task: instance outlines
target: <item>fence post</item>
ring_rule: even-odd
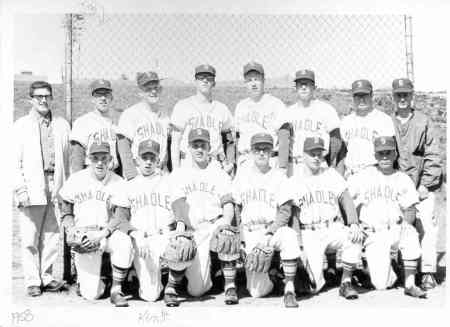
[[[413,40],[412,27],[412,17],[410,16],[404,15],[405,37],[406,62],[406,68],[407,78],[409,78],[413,83],[414,81],[414,70],[413,53],[412,38]]]
[[[72,62],[73,64],[72,57],[73,40],[72,37],[72,14],[65,14],[65,34],[66,38],[65,43],[65,77],[64,81],[65,91],[65,111],[66,119],[72,127]]]

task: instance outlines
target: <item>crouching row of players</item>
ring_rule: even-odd
[[[208,131],[194,128],[188,136],[193,165],[176,170],[169,175],[163,175],[158,172],[159,144],[150,140],[142,141],[138,147],[137,167],[141,173],[128,183],[107,169],[111,156],[108,144],[93,144],[89,150],[90,166],[72,175],[60,191],[64,224],[70,231],[82,226],[96,226],[88,235],[85,244],[98,244],[98,251],[74,254],[81,295],[88,299],[98,299],[105,291],[105,286],[100,277],[103,250],[111,254],[113,283],[111,289],[111,302],[117,306],[128,306],[127,298],[122,291],[122,284],[130,267],[134,265],[140,285],[139,294],[142,299],[155,302],[164,290],[164,300],[167,306],[179,306],[177,286],[186,276],[188,293],[195,298],[204,294],[212,288],[210,251],[212,242],[219,257],[225,282],[225,304],[238,304],[235,280],[237,257],[246,257],[246,286],[251,296],[262,297],[270,293],[274,286],[263,260],[272,260],[271,251],[279,251],[285,279],[283,302],[286,307],[298,307],[294,283],[299,262],[305,267],[314,286],[311,291],[318,292],[324,287],[323,264],[325,252],[331,249],[342,252],[343,272],[339,294],[347,299],[355,299],[359,295],[352,285],[352,274],[361,259],[361,253],[364,248],[371,281],[376,289],[386,289],[394,284],[396,276],[391,266],[391,251],[396,248],[401,252],[405,277],[405,295],[422,298],[427,294],[415,285],[416,266],[421,253],[418,235],[412,224],[415,218],[414,206],[418,201],[416,190],[408,176],[394,169],[396,154],[394,138],[382,137],[375,139],[375,148],[378,164],[369,168],[345,181],[334,169],[324,167],[324,141],[320,138],[306,138],[304,145],[305,159],[293,176],[286,179],[284,172],[269,165],[274,143],[269,134],[256,134],[250,139],[254,165],[239,171],[233,180],[209,158],[210,140]],[[169,274],[166,288],[161,282],[161,258],[168,259]],[[191,234],[191,242],[180,241],[187,233]],[[341,206],[345,219],[339,219]],[[168,258],[169,251],[179,254]]]

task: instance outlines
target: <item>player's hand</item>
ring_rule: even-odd
[[[234,164],[231,163],[227,161],[223,161],[222,163],[222,167],[224,171],[228,174],[231,174],[233,172],[234,168]]]
[[[364,239],[364,234],[359,225],[357,224],[351,224],[349,228],[350,228],[350,240],[354,243],[362,243]]]
[[[185,232],[186,228],[186,224],[185,226],[184,222],[178,221],[176,226],[176,230],[174,230],[178,233],[180,233]]]
[[[105,229],[101,231],[93,231],[87,232],[87,237],[83,242],[83,246],[89,247],[94,245],[100,243],[102,239],[107,238],[105,237],[109,234],[108,233],[107,229]]]
[[[424,199],[428,198],[429,194],[429,192],[427,188],[425,186],[421,185],[420,185],[418,189],[419,197],[420,200],[424,200]]]
[[[17,205],[19,208],[22,207],[26,207],[31,205],[28,193],[26,190],[23,190],[17,193]]]

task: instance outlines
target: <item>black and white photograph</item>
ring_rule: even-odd
[[[449,5],[439,0],[368,4],[349,1],[339,4],[329,1],[308,2],[284,1],[107,1],[99,0],[47,1],[39,9],[30,1],[5,1],[1,9],[2,109],[7,162],[4,203],[5,275],[1,289],[8,305],[0,326],[160,325],[168,326],[273,324],[280,323],[372,324],[393,323],[423,326],[427,316],[441,317],[447,304],[446,293],[446,185],[448,54],[445,36]]]

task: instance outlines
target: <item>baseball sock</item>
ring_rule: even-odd
[[[176,289],[177,285],[181,282],[184,276],[185,270],[179,271],[177,271],[170,269],[169,270],[168,282],[165,289],[165,293],[168,294],[177,294]]]
[[[415,286],[415,277],[417,269],[417,260],[403,260],[404,268],[405,279],[404,286],[405,288],[409,288]]]
[[[282,260],[282,265],[285,277],[285,286],[284,293],[291,292],[295,293],[294,283],[295,275],[296,277],[297,265],[297,259],[292,259],[294,260]]]
[[[343,269],[341,283],[350,282],[351,282],[352,274],[354,269],[354,265],[344,262],[342,262],[342,267]]]
[[[125,279],[128,271],[128,268],[121,268],[114,265],[112,265],[112,282],[111,293],[122,292],[122,283]]]
[[[233,287],[234,289],[235,287],[236,268],[235,261],[230,262],[226,262],[222,261],[222,269],[224,277],[225,285],[224,287],[225,291],[229,288]]]

